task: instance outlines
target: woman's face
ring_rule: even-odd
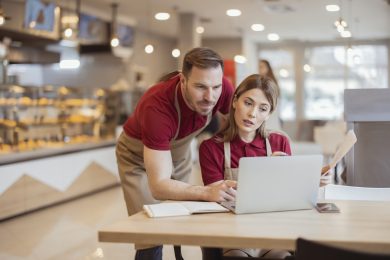
[[[268,68],[266,64],[264,63],[266,62],[260,62],[259,67],[259,74],[262,76],[266,76],[268,72]]]
[[[235,122],[238,128],[238,134],[242,137],[249,137],[253,138],[256,134],[256,130],[260,127],[263,122],[269,118],[271,106],[264,93],[262,90],[255,88],[257,89],[252,89],[243,93],[238,99],[234,99],[233,103],[234,113]]]

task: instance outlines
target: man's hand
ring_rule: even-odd
[[[208,201],[222,202],[223,201],[235,201],[237,182],[235,181],[230,180],[226,180],[224,181],[219,181],[206,186],[207,190],[205,191],[207,192],[206,199]]]

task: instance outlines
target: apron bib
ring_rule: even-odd
[[[231,155],[230,142],[224,142],[224,179],[227,180],[232,180],[237,181],[238,177],[238,168],[231,168]],[[267,156],[271,156],[272,155],[272,151],[270,143],[268,138],[266,138],[266,148]]]
[[[118,168],[127,207],[128,214],[131,215],[141,211],[144,204],[153,204],[161,202],[154,199],[149,188],[143,157],[144,146],[141,140],[129,137],[123,131],[119,138],[116,151]],[[180,130],[181,116],[181,112],[178,101],[178,93],[179,83],[178,83],[175,90],[175,107],[178,114],[178,128],[174,137],[170,143],[170,148],[173,166],[173,171],[171,175],[172,179],[180,181],[187,182],[192,171],[191,144],[192,139],[201,132],[211,121],[212,113],[208,115],[204,126],[191,134],[181,139],[176,140]]]

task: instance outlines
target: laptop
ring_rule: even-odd
[[[236,202],[223,202],[220,204],[237,214],[295,210],[313,209],[317,201],[318,190],[320,183],[321,170],[323,161],[322,155],[300,155],[298,156],[282,156],[260,157],[244,157],[240,159],[239,166],[239,174],[237,183]]]

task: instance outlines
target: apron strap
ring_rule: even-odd
[[[268,138],[267,136],[265,142],[266,140],[266,148],[267,156],[271,156],[272,154],[272,149]]]
[[[231,157],[230,142],[224,142],[224,163],[225,169],[230,169],[231,167]]]
[[[175,90],[175,106],[178,116],[178,127],[174,137],[173,140],[177,140],[176,139],[179,133],[181,122],[181,115],[180,111],[181,112],[177,96],[178,88],[178,87],[180,83],[180,80],[179,83],[176,85]]]

